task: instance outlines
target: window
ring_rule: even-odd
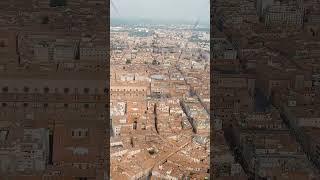
[[[64,93],[67,94],[69,93],[69,88],[64,88]]]
[[[88,180],[87,177],[80,177],[78,178],[76,179],[78,180]]]
[[[48,106],[48,104],[46,102],[44,105],[44,108],[47,108]]]
[[[50,7],[67,6],[66,5],[66,0],[50,0]]]
[[[43,18],[42,16],[41,23],[44,24],[48,24],[49,22],[49,17],[48,16],[44,16]]]
[[[8,87],[3,87],[2,90],[4,92],[8,92]]]
[[[24,105],[24,107],[28,107],[28,103],[24,103],[23,107]]]
[[[3,40],[1,40],[0,43],[0,47],[7,47],[7,43]]]
[[[84,88],[84,93],[87,94],[88,94],[90,89],[88,88]]]
[[[3,141],[7,140],[9,132],[10,131],[4,130],[0,130],[0,141]]]
[[[84,108],[87,108],[85,109],[89,108],[89,104],[84,104]]]
[[[64,104],[64,107],[67,108],[68,108],[68,104]]]
[[[29,92],[29,88],[28,87],[24,87],[24,92],[27,93]]]
[[[2,103],[2,107],[6,107],[8,105],[6,103]]]
[[[44,88],[44,93],[48,93],[49,92],[49,88],[47,87]]]

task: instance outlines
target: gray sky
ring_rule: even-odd
[[[210,16],[210,11],[209,0],[112,0],[114,5],[116,6],[116,10],[112,5],[110,6],[111,12],[111,18],[143,18],[159,20],[182,20],[195,21],[199,18],[203,22],[209,22]]]

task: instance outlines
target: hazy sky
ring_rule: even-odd
[[[210,17],[210,13],[209,0],[112,0],[114,5],[110,7],[111,11],[111,18],[143,18],[161,20],[182,20],[195,21],[198,19],[203,22],[209,21]]]

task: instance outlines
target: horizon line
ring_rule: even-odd
[[[110,17],[110,24],[111,24],[115,23],[111,21],[115,21],[120,20],[125,21],[148,21],[149,24],[150,22],[151,21],[156,22],[161,23],[159,22],[166,23],[182,23],[193,24],[197,21],[196,20],[178,19],[169,19],[153,18],[134,17]],[[210,25],[210,20],[206,21],[202,20],[199,20],[199,23],[202,25]]]

